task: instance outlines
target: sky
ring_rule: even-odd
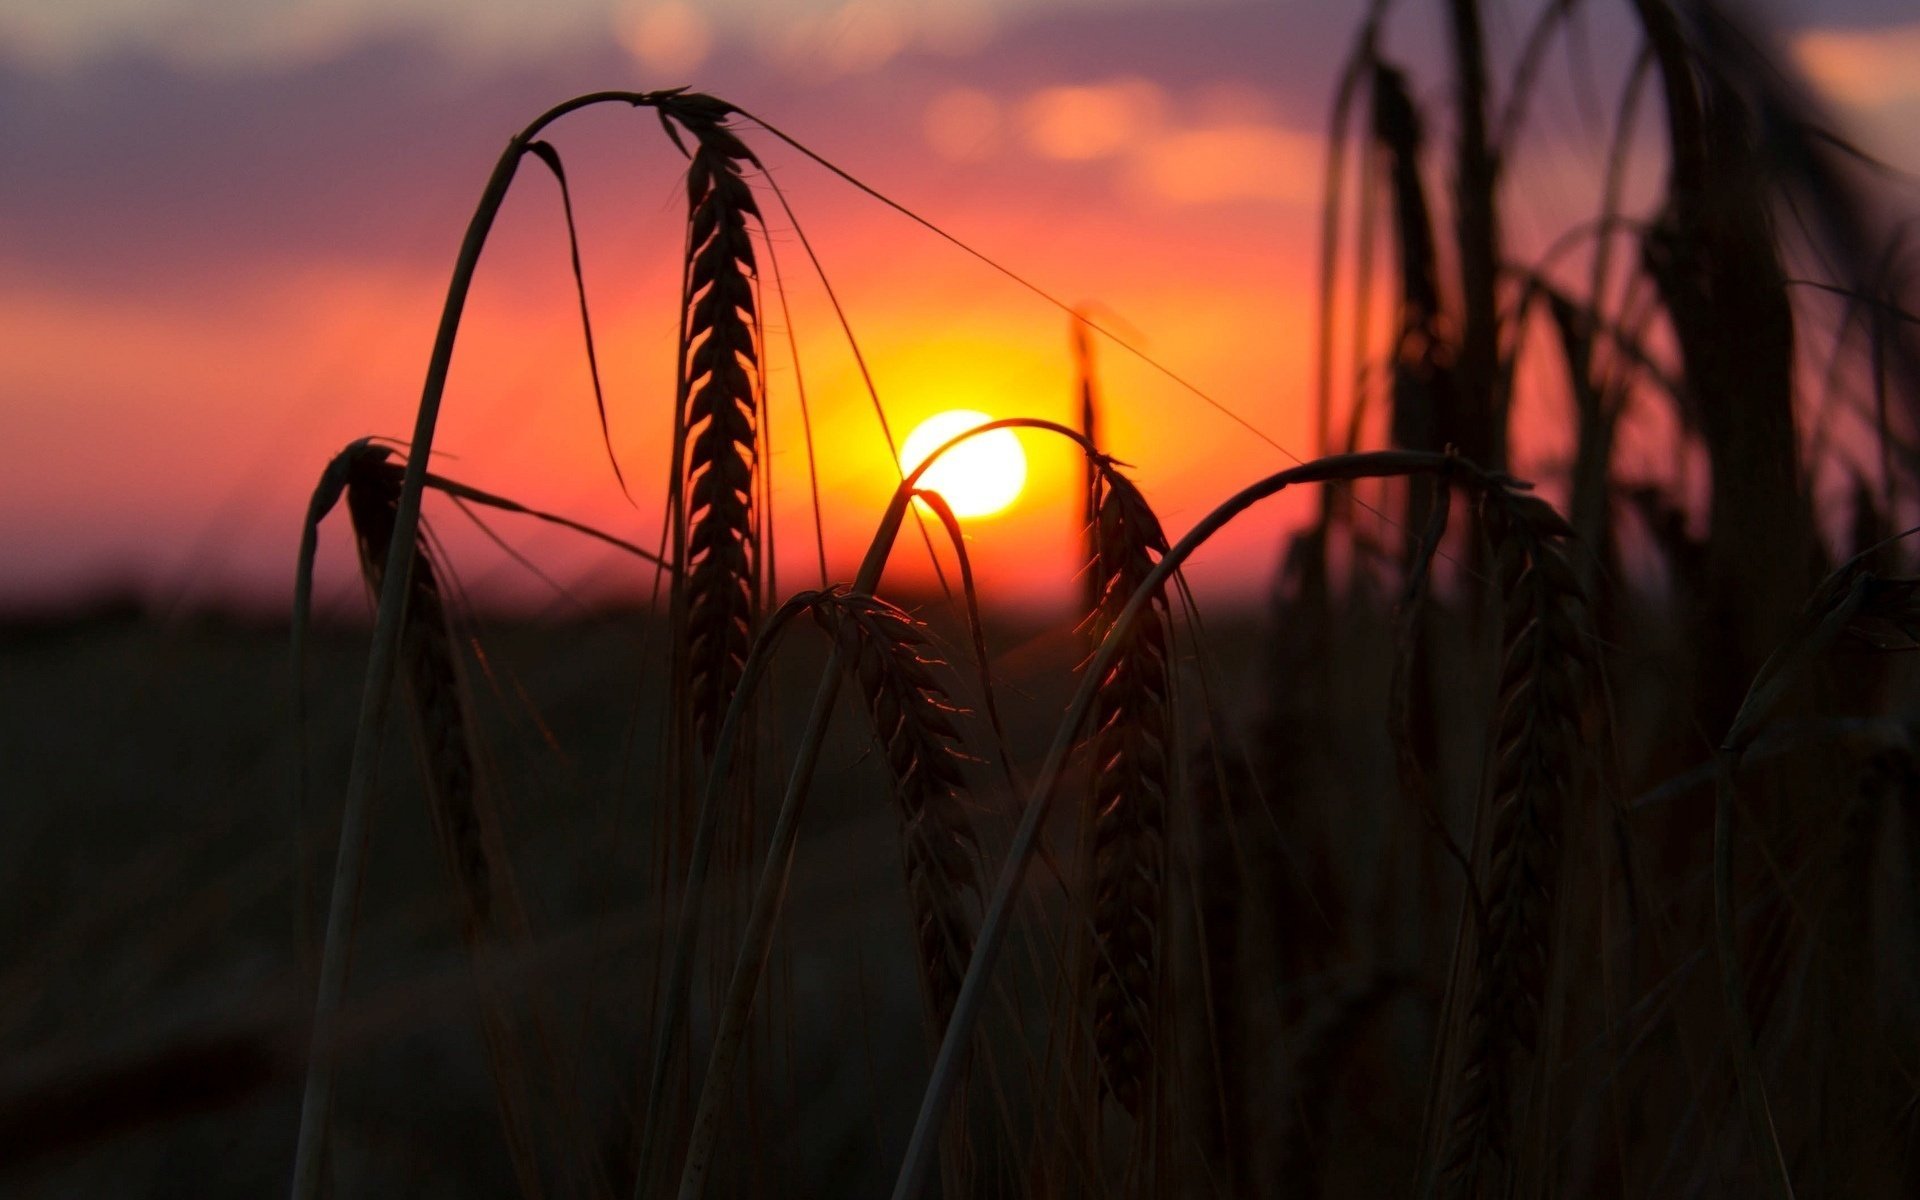
[[[796,379],[804,380],[831,572],[850,575],[897,476],[850,344],[807,254],[816,252],[897,436],[942,408],[1073,420],[1069,306],[1084,305],[1125,342],[1098,346],[1104,441],[1129,464],[1174,534],[1242,484],[1312,452],[1313,277],[1327,108],[1362,6],[1294,0],[920,0],[650,2],[462,0],[0,0],[0,610],[66,606],[103,591],[135,589],[162,604],[285,607],[306,496],[330,455],[353,437],[407,435],[456,245],[506,136],[551,102],[587,90],[688,85],[732,100],[1021,276],[1019,283],[748,128],[795,216],[761,193],[790,311],[770,320],[768,417],[782,591],[816,583],[811,490]],[[556,187],[544,170],[523,170],[484,257],[459,342],[438,443],[440,473],[649,543],[657,538],[668,446],[684,199],[678,154],[645,113],[594,110],[552,132],[572,182],[615,452],[634,489],[631,503],[616,484],[594,412]],[[1912,172],[1920,163],[1920,18],[1893,0],[1853,0],[1774,13],[1788,51],[1870,150]],[[1630,43],[1612,8],[1595,8],[1581,54],[1556,54],[1509,181],[1511,251],[1524,258],[1592,209],[1595,163]],[[645,572],[567,534],[503,517],[491,525],[552,582],[531,574],[452,508],[429,514],[471,596],[533,610],[646,591]],[[1073,594],[1077,472],[1068,447],[1028,434],[1029,488],[1006,514],[969,522],[970,548],[991,596],[1044,607]],[[1304,498],[1284,501],[1213,545],[1192,572],[1201,589],[1257,596]],[[1435,4],[1401,4],[1385,41],[1426,100],[1446,95]],[[322,603],[358,606],[344,527],[323,534]],[[1534,6],[1488,4],[1495,61],[1511,62]],[[1530,463],[1551,473],[1553,414],[1542,412]],[[1662,166],[1654,157],[1634,168],[1635,195],[1653,197]],[[909,546],[896,566],[902,586],[925,585],[925,568]]]

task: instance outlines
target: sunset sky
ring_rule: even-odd
[[[1325,117],[1362,5],[1091,0],[715,0],[711,3],[471,0],[0,0],[0,609],[61,604],[102,589],[134,587],[165,603],[285,604],[306,495],[329,455],[355,436],[408,434],[453,254],[486,174],[508,135],[551,102],[585,90],[690,85],[748,108],[1066,302],[1092,304],[1104,322],[1295,454],[1310,455],[1314,259]],[[488,249],[460,341],[438,444],[443,474],[649,542],[658,537],[685,203],[678,156],[649,114],[607,110],[572,117],[551,133],[572,177],[616,448],[636,501],[624,501],[604,456],[583,355],[557,190],[544,170],[524,169]],[[947,407],[1073,420],[1068,318],[1045,301],[748,129],[826,265],[898,435]],[[1174,534],[1221,497],[1290,459],[1118,346],[1098,349],[1108,446],[1130,464]],[[854,362],[789,220],[763,200],[791,302],[836,573],[850,573],[896,476]],[[1850,0],[1774,10],[1785,45],[1871,149],[1907,171],[1920,170],[1920,20],[1899,0]],[[1593,208],[1593,172],[1629,45],[1623,6],[1596,6],[1585,27],[1593,76],[1558,51],[1509,183],[1509,252],[1523,259]],[[971,523],[975,555],[996,596],[1046,604],[1071,591],[1077,473],[1067,449],[1030,436],[1028,491],[1007,513]],[[772,449],[784,589],[815,582],[806,459],[783,320],[769,312]],[[644,589],[644,575],[578,539],[502,517],[497,531],[581,597]],[[429,509],[470,592],[540,608],[554,596],[450,509]],[[1266,586],[1292,507],[1284,503],[1217,544],[1194,569],[1200,585],[1244,595]],[[1445,98],[1436,4],[1401,6],[1385,43],[1427,101]],[[1509,63],[1534,6],[1488,5],[1495,56]],[[323,596],[357,604],[341,527],[328,532]],[[1654,193],[1661,164],[1651,155],[1634,176],[1635,196]],[[899,570],[920,578],[909,544]]]

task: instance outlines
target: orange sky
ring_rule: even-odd
[[[740,101],[1069,303],[1096,302],[1139,345],[1296,454],[1309,455],[1316,203],[1326,103],[1356,15],[1337,6],[1041,5],[1025,15],[893,6],[801,7],[787,24],[744,0],[710,10],[627,5],[516,56],[497,45],[357,21],[361,6],[316,4],[296,32],[199,45],[147,29],[96,46],[71,29],[34,29],[0,65],[0,146],[20,180],[0,202],[1,604],[55,601],[99,586],[133,585],[164,599],[284,603],[306,491],[331,452],[353,437],[408,433],[445,280],[465,217],[505,133],[570,91],[687,82]],[[535,163],[523,172],[482,267],[456,358],[439,442],[445,474],[648,541],[658,535],[683,207],[676,155],[647,115],[595,111],[553,133],[574,182],[616,447],[638,503],[627,506],[605,461],[585,370],[555,186]],[[942,407],[1073,420],[1068,318],[1041,299],[751,133],[789,193],[852,322],[898,436]],[[1117,346],[1098,351],[1108,448],[1129,463],[1175,535],[1214,502],[1290,460]],[[895,477],[851,355],[787,221],[769,195],[763,201],[793,306],[835,571],[850,572]],[[1068,449],[1029,435],[1030,488],[1012,511],[969,524],[989,595],[1026,604],[1059,602],[1073,589],[1077,469]],[[1511,248],[1522,257],[1590,208],[1595,141],[1574,82],[1555,79],[1512,176]],[[1839,28],[1801,37],[1802,59],[1894,157],[1909,155],[1916,97],[1876,38]],[[770,309],[769,383],[783,581],[814,582],[806,462],[785,332]],[[1265,586],[1294,503],[1286,501],[1218,541],[1193,569],[1201,586],[1244,596]],[[503,517],[496,529],[583,596],[644,588],[644,575],[564,535]],[[448,509],[431,513],[474,594],[542,608],[554,597]],[[1410,13],[1387,50],[1415,63],[1422,96],[1445,94],[1423,14]],[[322,595],[356,603],[342,529],[330,533]],[[1615,48],[1604,28],[1593,39],[1601,108],[1611,110]],[[901,578],[924,583],[923,553],[905,543]],[[1493,31],[1511,52],[1521,21],[1510,15]],[[1635,184],[1650,196],[1660,164],[1650,159]],[[1550,432],[1534,456],[1550,467]]]

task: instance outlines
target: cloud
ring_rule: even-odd
[[[714,33],[711,23],[701,11],[680,0],[666,0],[662,3],[647,3],[633,10],[621,25],[624,43],[640,63],[663,74],[691,71],[705,62],[712,48]]]
[[[1848,137],[1870,154],[1904,172],[1920,172],[1920,20],[1874,28],[1852,29],[1818,28],[1799,35],[1790,42],[1794,57],[1815,86],[1843,110]]]
[[[1792,43],[1793,55],[1815,84],[1833,99],[1846,104],[1870,107],[1920,99],[1920,21],[1908,24],[1861,30],[1813,30],[1797,36]]]
[[[1176,99],[1154,81],[1129,76],[1098,83],[1048,86],[1033,91],[1017,109],[1024,145],[1039,157],[1068,162],[1113,161],[1122,183],[1135,197],[1177,205],[1252,202],[1306,202],[1316,196],[1322,157],[1319,136],[1295,131],[1271,118],[1260,96],[1243,87],[1214,85]]]
[[[487,170],[510,132],[554,100],[595,86],[688,84],[739,101],[1002,261],[1075,297],[1101,296],[1191,358],[1213,333],[1181,339],[1197,296],[1216,300],[1223,264],[1292,263],[1279,221],[1220,235],[1218,223],[1167,221],[1159,203],[1209,203],[1248,187],[1216,169],[1222,153],[1265,154],[1271,140],[1231,131],[1316,121],[1285,99],[1324,84],[1297,28],[1282,37],[1267,6],[1072,9],[1044,0],[1029,17],[996,0],[923,9],[860,8],[850,47],[814,42],[820,61],[776,70],[730,0],[611,0],[593,11],[601,24],[565,53],[470,54],[420,24],[437,0],[332,44],[327,21],[282,36],[283,57],[252,60],[176,52],[185,30],[253,0],[141,0],[153,37],[104,33],[57,64],[7,39],[18,7],[0,6],[0,158],[15,165],[0,212],[0,319],[32,353],[0,354],[0,408],[34,415],[0,451],[0,510],[46,514],[0,524],[0,596],[46,576],[38,538],[71,546],[74,562],[149,563],[163,579],[208,514],[263,461],[277,489],[222,580],[278,588],[310,467],[358,432],[402,432],[453,254]],[[511,445],[544,472],[534,493],[550,501],[603,461],[587,395],[557,191],[545,171],[526,169],[489,244],[457,363],[448,448]],[[606,376],[621,397],[650,396],[653,340],[671,341],[684,197],[675,180],[684,166],[649,116],[611,108],[569,118],[551,134],[570,172]],[[993,316],[995,335],[1064,373],[1064,320],[993,274],[762,138],[754,140],[789,186],[870,350],[916,344],[966,306]],[[819,347],[834,327],[801,268],[788,272],[812,370],[844,370],[860,406],[857,374]],[[84,507],[104,475],[142,500],[134,526]],[[112,470],[73,471],[70,446],[111,433]],[[260,5],[221,42],[239,56]],[[986,29],[992,40],[977,52],[955,50]],[[310,0],[316,8],[344,13],[350,0]],[[1063,382],[1026,389],[1049,403]],[[804,6],[823,21],[844,4]]]
[[[1323,158],[1319,138],[1267,124],[1243,123],[1191,129],[1171,133],[1148,142],[1131,160],[1129,183],[1151,197],[1177,204],[1208,204],[1253,201],[1308,203],[1318,195]]]
[[[1022,107],[1022,119],[1027,146],[1045,157],[1066,160],[1083,160],[1111,157],[1154,135],[1161,125],[1165,96],[1160,86],[1141,78],[1125,78],[1102,84],[1047,87],[1033,94]]]

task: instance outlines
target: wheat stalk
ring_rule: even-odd
[[[1713,853],[1715,948],[1721,979],[1722,1000],[1738,1088],[1757,1165],[1772,1196],[1790,1200],[1794,1193],[1761,1072],[1737,949],[1733,887],[1733,848],[1737,776],[1746,753],[1775,708],[1814,661],[1838,644],[1884,652],[1920,650],[1920,580],[1880,577],[1866,568],[1877,552],[1920,530],[1911,529],[1867,547],[1827,576],[1813,591],[1786,638],[1774,649],[1749,686],[1716,757]]]

